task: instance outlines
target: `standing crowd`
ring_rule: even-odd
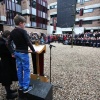
[[[83,46],[100,47],[100,32],[98,31],[94,32],[93,33],[91,32],[87,32],[80,34],[74,35],[72,39],[72,34],[66,33],[68,34],[62,34],[54,35],[56,34],[52,35],[47,35],[42,33],[39,35],[35,33],[30,33],[30,38],[33,44],[34,44],[35,39],[36,40],[39,40],[40,44],[45,44],[53,42],[56,42],[61,43],[65,45],[71,45],[73,41],[73,43],[74,45]]]

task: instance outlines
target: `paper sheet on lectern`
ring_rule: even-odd
[[[41,53],[44,49],[45,51],[45,45],[36,45],[38,46],[34,45],[33,46],[34,48],[37,53]],[[32,52],[30,49],[29,47],[29,52]]]
[[[44,45],[37,45],[39,46],[34,45],[33,46],[35,50],[36,51],[40,52],[44,49]]]

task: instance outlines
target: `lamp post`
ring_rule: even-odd
[[[75,21],[76,17],[75,10],[75,5],[73,3],[72,7],[73,11],[73,15],[72,15],[74,18],[74,23],[72,27],[72,43],[71,47],[73,48],[73,37],[74,33]]]

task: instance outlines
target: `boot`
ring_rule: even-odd
[[[18,90],[12,90],[10,89],[10,85],[6,86],[5,85],[5,89],[7,94],[6,98],[9,99],[13,99],[17,97],[19,95],[15,92]]]
[[[8,95],[7,93],[6,99],[13,99],[17,98],[18,94],[16,93],[9,93]]]
[[[11,90],[13,89],[10,89],[10,93],[14,93],[17,92],[17,89]]]

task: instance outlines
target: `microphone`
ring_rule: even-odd
[[[51,44],[49,44],[51,48],[52,47],[57,47]]]

